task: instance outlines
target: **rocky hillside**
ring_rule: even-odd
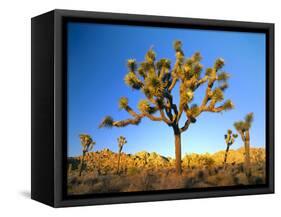
[[[154,152],[150,153],[142,151],[134,154],[121,153],[120,162],[120,172],[128,174],[133,173],[137,170],[142,169],[156,170],[163,169],[174,169],[174,159],[169,157],[168,158],[160,155]],[[117,171],[118,154],[108,149],[104,149],[100,151],[92,152],[87,153],[84,159],[85,165],[84,171],[88,172],[94,172],[102,175],[111,174],[115,174]],[[183,156],[182,164],[184,168],[203,168],[222,165],[224,157],[224,151],[220,151],[213,154],[190,154]],[[227,163],[233,165],[242,163],[244,159],[244,150],[245,149],[241,148],[236,150],[231,150],[229,151]],[[262,148],[251,148],[251,162],[259,164],[264,164],[265,158],[265,150]],[[69,172],[77,170],[81,161],[82,156],[77,157],[71,157],[68,159],[69,165]]]

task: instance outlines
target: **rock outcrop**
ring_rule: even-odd
[[[123,174],[129,172],[135,173],[143,169],[156,170],[166,169],[170,169],[174,168],[175,162],[174,158],[167,158],[158,154],[154,152],[150,153],[145,151],[141,151],[134,154],[127,154],[122,152],[120,159],[120,173]],[[108,149],[103,149],[103,150],[94,152],[90,152],[85,155],[84,161],[85,171],[92,172],[104,175],[109,174],[115,174],[117,171],[118,154]],[[203,168],[210,167],[216,165],[220,165],[223,163],[224,151],[220,151],[213,154],[188,154],[183,157],[182,162],[182,166],[185,168]],[[238,164],[243,162],[244,156],[244,150],[245,149],[241,148],[236,150],[230,150],[228,159],[227,164]],[[259,162],[263,163],[265,159],[265,150],[262,148],[251,148],[251,161],[254,162],[259,163]],[[77,170],[81,162],[82,156],[77,157],[68,157],[69,171]]]

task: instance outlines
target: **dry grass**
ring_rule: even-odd
[[[98,153],[106,157],[102,158],[94,154],[90,154],[87,159],[85,168],[80,178],[78,172],[80,160],[72,158],[70,160],[71,167],[68,172],[68,194],[75,194],[103,193],[116,192],[126,192],[147,191],[172,189],[193,188],[203,188],[223,186],[250,185],[261,184],[265,183],[265,154],[264,149],[252,149],[251,152],[252,168],[251,166],[252,173],[250,177],[247,177],[244,172],[243,161],[243,150],[230,150],[228,163],[225,169],[222,164],[223,160],[223,152],[219,152],[212,155],[208,154],[197,155],[197,154],[186,155],[182,160],[183,170],[182,175],[176,175],[174,168],[174,160],[166,158],[164,160],[158,155],[154,153],[152,159],[151,155],[143,152],[137,156],[135,155],[127,155],[123,154],[123,163],[121,167],[121,173],[117,175],[114,160],[116,157],[114,153],[107,150]],[[98,160],[101,162],[96,162],[94,166],[92,160]],[[155,160],[155,167],[152,166]]]

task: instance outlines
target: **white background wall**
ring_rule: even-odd
[[[0,4],[0,121],[0,216],[18,216],[22,215],[35,216],[117,216],[173,216],[177,215],[186,216],[225,216],[229,217],[236,216],[265,216],[276,213],[280,214],[280,164],[280,132],[276,134],[276,195],[247,196],[193,200],[188,200],[132,204],[60,209],[53,209],[34,201],[30,200],[30,87],[30,18],[55,8],[97,11],[117,12],[203,18],[268,22],[276,22],[276,42],[275,46],[276,62],[276,132],[281,129],[280,114],[281,104],[278,94],[281,90],[280,63],[280,43],[281,33],[280,6],[278,0],[251,1],[241,0],[208,0],[204,1],[200,0],[163,0],[159,1],[145,0],[104,0],[100,1],[92,0],[47,0],[43,1],[37,0],[12,0],[8,1],[2,0]]]

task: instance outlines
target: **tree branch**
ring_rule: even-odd
[[[176,119],[177,123],[178,123],[182,115],[184,108],[183,107],[185,106],[180,106],[178,115],[177,116],[177,121]]]
[[[136,113],[130,106],[126,106],[125,109],[129,114],[136,118],[140,117],[138,116],[140,115]]]
[[[191,122],[191,120],[192,119],[188,118],[185,123],[183,127],[180,128],[180,131],[181,133],[187,130]]]
[[[171,111],[171,107],[166,105],[165,108],[165,112],[167,116],[168,116],[171,121],[173,121],[173,116]]]
[[[204,83],[208,80],[208,76],[205,76],[199,80],[195,83],[195,89],[197,89],[200,85]]]
[[[204,111],[216,112],[220,112],[230,109],[234,108],[233,107],[233,105],[231,101],[229,100],[228,100],[224,102],[225,103],[220,106],[215,108],[214,105],[215,107],[216,102],[211,101],[210,105],[207,107],[205,107]]]
[[[143,116],[141,114],[140,116],[136,118],[123,120],[119,121],[114,121],[112,124],[112,126],[119,127],[124,127],[131,124],[132,125],[138,125],[140,123]]]
[[[225,110],[224,106],[220,106],[216,108],[212,108],[208,107],[205,109],[204,110],[204,111],[215,112],[216,113],[221,112]]]
[[[203,97],[203,99],[200,107],[202,108],[205,107],[210,99],[210,95],[209,97],[211,90],[211,86],[210,88],[208,84],[207,90],[206,88],[204,99]]]
[[[177,106],[173,103],[173,99],[172,95],[168,92],[167,91],[164,93],[164,97],[168,100],[169,104],[169,107],[167,107],[166,112],[171,121],[174,121],[174,118],[172,112],[171,114],[171,109],[172,109],[175,115],[176,118],[178,115],[178,111]]]
[[[173,78],[172,82],[169,88],[168,89],[169,92],[171,92],[174,87],[175,87],[176,83],[178,80],[178,78],[174,77],[176,78]]]
[[[147,117],[151,120],[154,121],[163,121],[162,117],[157,117],[151,114],[147,113],[144,113],[146,114],[142,114]]]
[[[169,125],[172,124],[172,120],[170,120],[167,118],[166,117],[163,110],[162,109],[158,110],[160,111],[160,114],[163,121]]]

